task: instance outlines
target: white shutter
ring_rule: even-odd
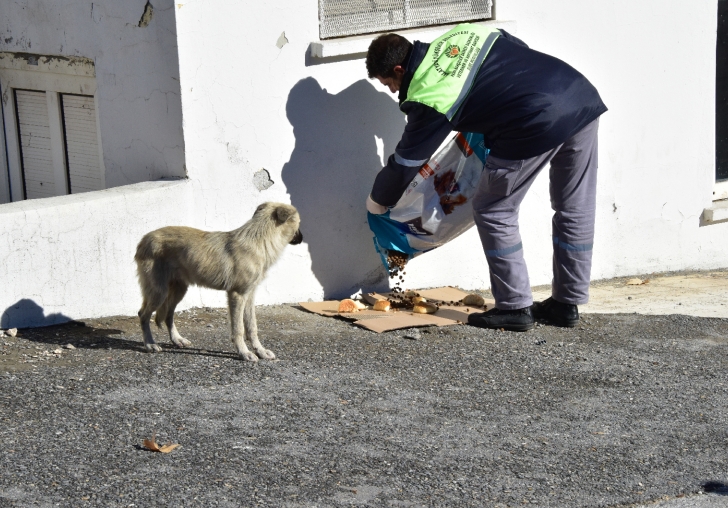
[[[71,194],[103,189],[104,187],[101,169],[99,149],[97,139],[96,115],[93,96],[61,94],[66,146],[67,162],[70,181],[70,190]]]
[[[51,144],[47,101],[45,92],[40,92],[21,90],[16,90],[17,118],[20,136],[21,153],[25,194],[25,199],[30,199],[54,196],[56,193]]]

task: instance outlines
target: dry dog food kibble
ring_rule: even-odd
[[[403,290],[405,267],[408,260],[408,256],[402,253],[394,251],[388,251],[387,261],[390,279],[394,280],[394,284],[392,288],[391,305],[391,309],[407,309],[422,313],[434,313],[440,306],[434,303],[428,303],[427,312],[423,311],[424,307],[419,310],[414,309],[415,305],[421,302],[426,302],[425,298],[421,297],[418,293],[408,290]]]

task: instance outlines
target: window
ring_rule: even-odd
[[[387,32],[400,29],[478,20],[492,19],[492,0],[319,0],[320,39],[378,32]]]
[[[55,196],[103,189],[105,185],[104,168],[100,147],[95,96],[96,88],[93,63],[87,60],[0,53],[0,86],[2,90],[7,159],[7,178],[0,178],[0,202],[15,201]]]
[[[718,0],[718,20],[716,62],[716,186],[714,192],[714,200],[728,198],[728,0]]]

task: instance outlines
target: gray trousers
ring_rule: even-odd
[[[539,156],[523,160],[507,160],[489,156],[473,202],[474,216],[490,271],[491,288],[497,308],[506,310],[523,308],[532,305],[533,301],[518,223],[520,204],[541,169],[550,163],[550,196],[552,209],[553,265],[552,296],[556,301],[572,304],[586,304],[588,300],[594,234],[598,156],[598,118],[559,146]]]

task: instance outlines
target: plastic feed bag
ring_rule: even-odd
[[[388,251],[401,252],[411,258],[440,246],[457,237],[474,225],[471,200],[477,189],[488,151],[485,147],[482,134],[457,133],[442,146],[422,168],[409,185],[395,206],[383,215],[367,214],[370,228],[374,234],[374,243],[385,267],[390,268],[387,262]]]

